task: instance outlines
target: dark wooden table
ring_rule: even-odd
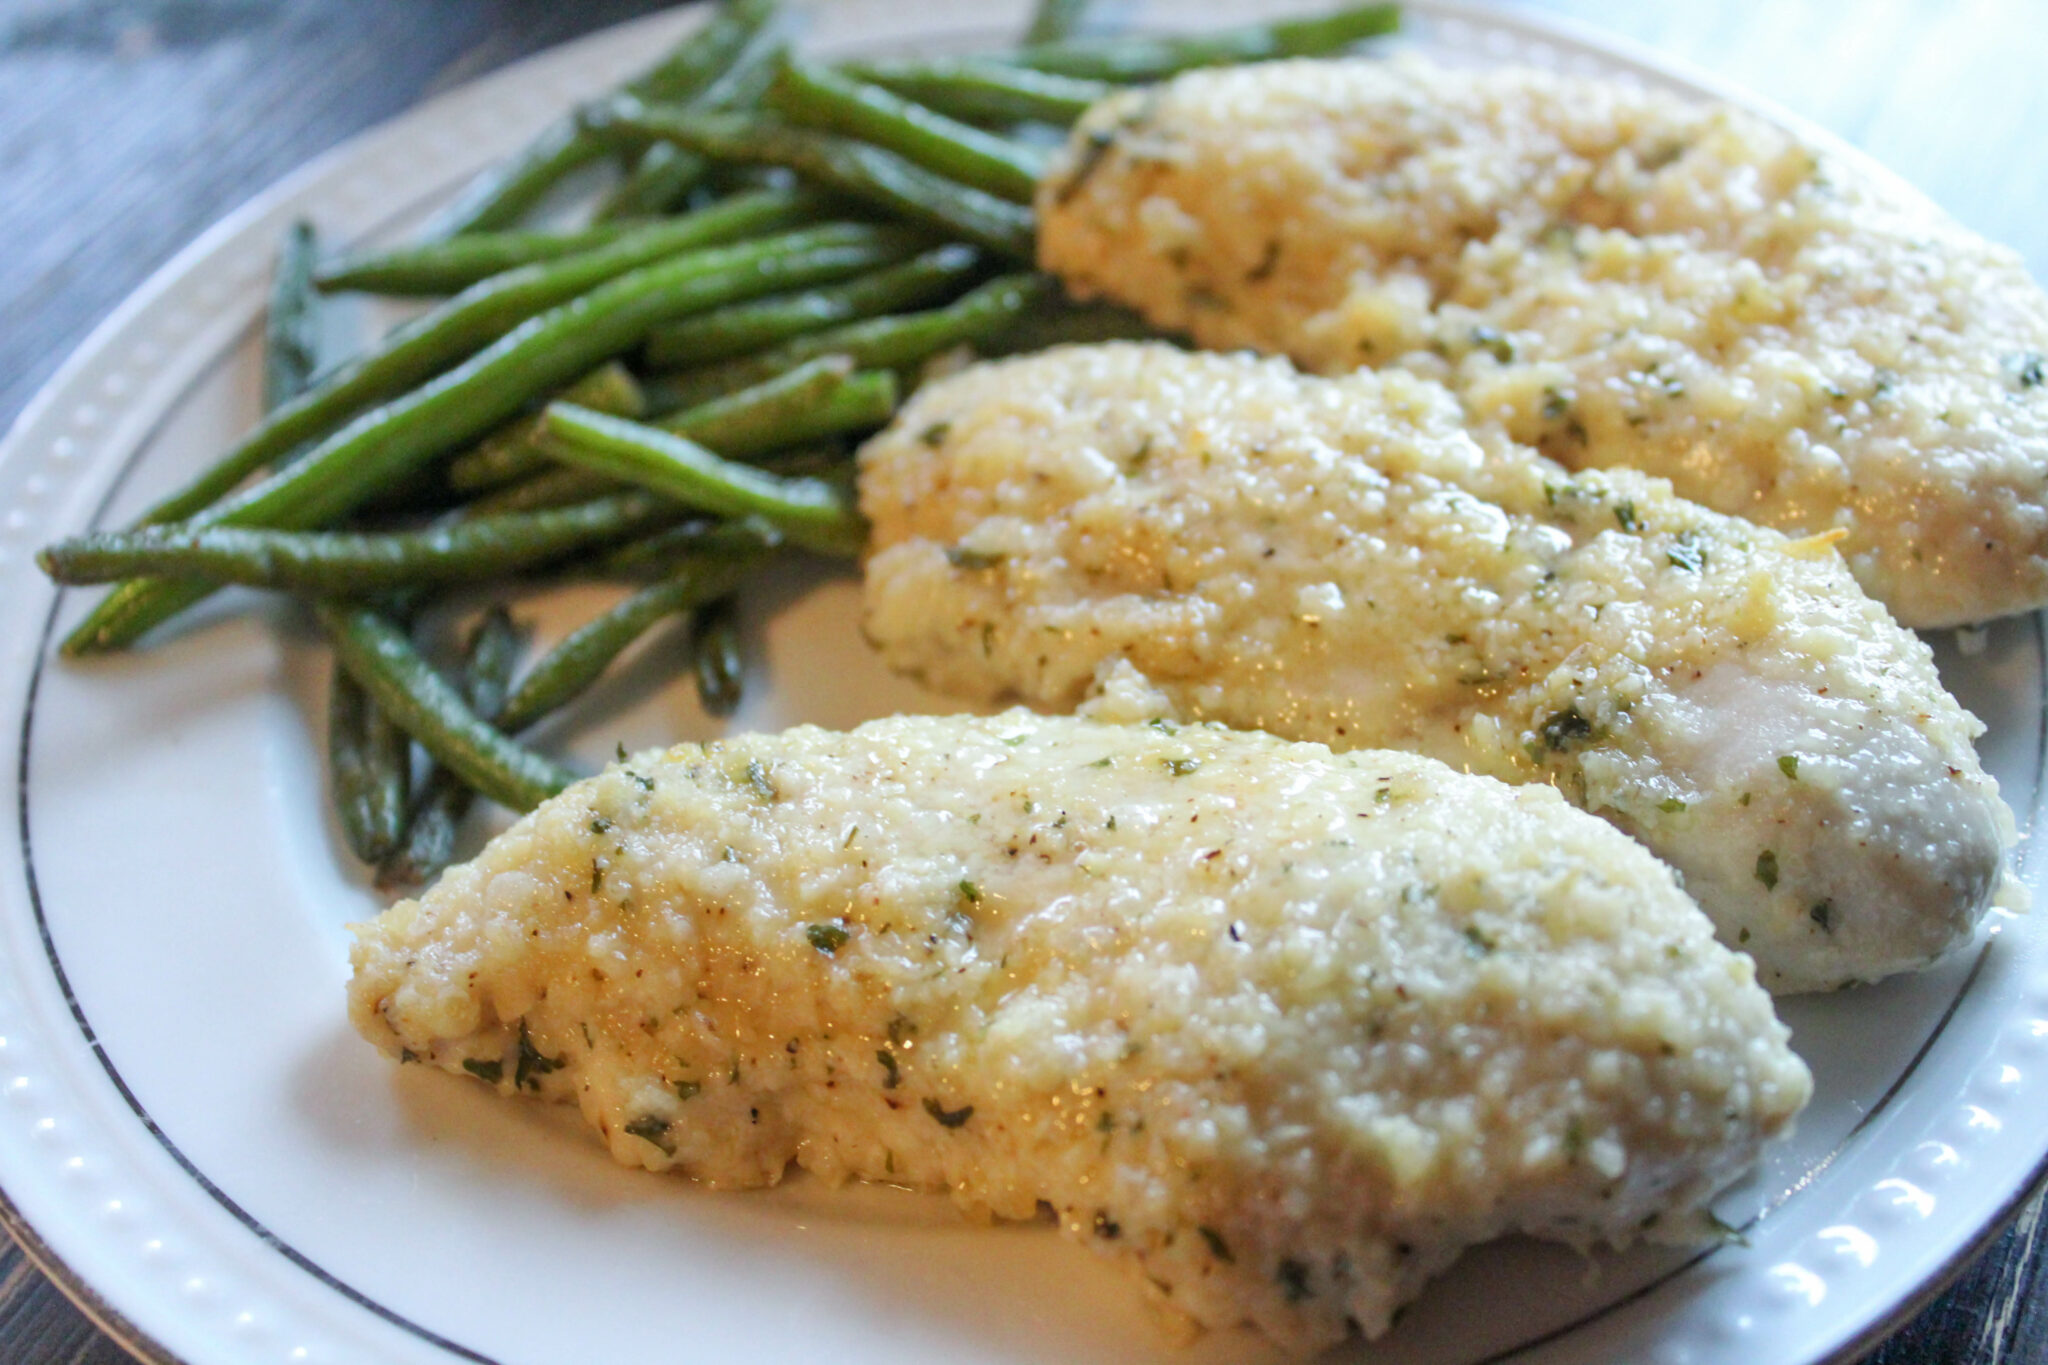
[[[0,423],[9,422],[66,353],[151,271],[213,221],[311,156],[453,83],[564,40],[657,7],[660,0],[0,0],[0,319]],[[2021,249],[2038,279],[2048,276],[2048,4],[2031,0],[1524,0],[1516,6],[1597,25],[1749,87],[1865,146],[1978,230]],[[1949,1361],[2048,1365],[2048,1288],[2040,1274],[2040,1204],[2036,1201],[1943,1296],[1868,1358],[1870,1365],[1946,1365]],[[0,1359],[15,1365],[113,1365],[128,1358],[10,1246],[0,1246]]]

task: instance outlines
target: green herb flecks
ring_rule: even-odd
[[[1163,760],[1164,765],[1169,774],[1177,777],[1190,775],[1199,770],[1201,765],[1200,760],[1190,757],[1180,757]]]
[[[1696,542],[1689,532],[1676,537],[1666,550],[1667,562],[1673,567],[1693,572],[1702,572],[1708,563],[1707,549]]]
[[[970,1120],[975,1109],[970,1105],[951,1110],[945,1109],[937,1099],[928,1097],[923,1102],[923,1107],[928,1114],[943,1127],[950,1129],[960,1128]]]
[[[946,548],[945,557],[952,567],[970,571],[986,571],[999,566],[1006,557],[1001,553],[956,545]]]
[[[753,759],[748,762],[745,772],[745,780],[764,801],[772,803],[778,799],[779,793],[769,774],[767,766],[760,759]]]
[[[461,1064],[463,1070],[493,1085],[501,1084],[503,1077],[503,1062],[495,1059],[488,1060],[469,1058],[463,1060]]]
[[[1594,725],[1574,705],[1555,713],[1541,724],[1540,733],[1544,743],[1551,752],[1561,752],[1592,738],[1594,734]]]
[[[886,1048],[876,1050],[876,1058],[886,1073],[883,1088],[888,1091],[899,1087],[900,1081],[900,1073],[898,1060],[892,1051]]]
[[[531,1040],[526,1019],[520,1020],[515,1072],[515,1088],[538,1091],[540,1087],[539,1078],[561,1069],[567,1064],[567,1054],[562,1054],[551,1058],[541,1053]]]
[[[1825,899],[1812,905],[1809,909],[1809,917],[1823,932],[1832,934],[1834,927],[1834,908],[1831,900]]]
[[[624,1124],[624,1131],[629,1135],[640,1138],[658,1148],[664,1155],[674,1156],[675,1146],[669,1136],[670,1122],[653,1115],[643,1115]]]
[[[1759,854],[1756,860],[1754,874],[1757,880],[1765,886],[1766,890],[1774,890],[1779,880],[1779,866],[1777,856],[1773,850],[1766,849]]]
[[[805,936],[813,948],[829,956],[834,954],[850,940],[850,932],[841,924],[836,922],[811,923],[805,927]]]
[[[1617,523],[1622,530],[1631,534],[1640,533],[1643,529],[1643,523],[1639,517],[1632,501],[1624,501],[1616,504],[1613,510]]]
[[[1787,778],[1794,781],[1798,781],[1799,760],[1796,754],[1784,754],[1777,759],[1777,765]]]

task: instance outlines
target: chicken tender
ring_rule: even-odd
[[[638,755],[552,799],[427,893],[358,928],[349,1006],[357,1029],[390,1055],[484,1078],[503,1092],[578,1103],[620,1161],[734,1187],[774,1184],[792,1161],[828,1180],[858,1177],[948,1191],[965,1210],[1027,1220],[1049,1204],[1066,1233],[1101,1255],[1134,1264],[1164,1304],[1212,1327],[1247,1321],[1300,1352],[1387,1327],[1392,1312],[1469,1244],[1515,1229],[1569,1241],[1626,1243],[1650,1225],[1670,1227],[1743,1169],[1807,1100],[1811,1082],[1744,957],[1726,951],[1666,868],[1544,787],[1515,789],[1408,754],[1351,753],[1204,726],[1113,726],[1016,712],[992,718],[907,717],[833,734],[813,728]]]
[[[1106,294],[1209,347],[1279,351],[1322,373],[1398,363],[1451,384],[1469,414],[1575,468],[1629,466],[1671,479],[1680,496],[1796,534],[1847,531],[1840,548],[1861,585],[1910,627],[1954,625],[2048,605],[2048,301],[2015,254],[1964,230],[1913,189],[1869,163],[1822,152],[1750,113],[1613,82],[1518,69],[1450,70],[1407,61],[1294,62],[1188,74],[1154,91],[1121,94],[1090,111],[1040,188],[1040,261],[1083,295]]]
[[[1755,954],[1763,982],[1779,992],[1828,988],[1921,965],[1968,935],[2001,887],[2014,823],[1971,747],[1982,727],[1943,690],[1927,647],[1863,594],[1825,538],[1796,541],[1676,498],[1666,482],[1623,469],[1572,474],[1532,449],[1469,433],[1444,387],[1399,370],[1319,379],[1281,361],[1127,344],[1076,348],[974,368],[924,389],[861,454],[862,508],[875,527],[865,574],[865,630],[892,665],[960,696],[1073,709],[1127,667],[1158,691],[1158,711],[1345,747],[1406,748],[1515,783],[1545,782],[1631,833],[1676,867],[1728,943]]]

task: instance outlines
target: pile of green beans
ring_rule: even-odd
[[[1185,37],[1089,35],[1085,0],[1039,0],[1019,48],[975,57],[822,64],[792,56],[778,0],[722,0],[702,25],[639,77],[560,116],[523,150],[478,177],[412,244],[324,252],[312,226],[294,223],[281,244],[265,332],[263,420],[129,528],[74,536],[41,552],[42,568],[60,584],[113,584],[64,640],[72,657],[126,648],[227,584],[285,593],[304,602],[335,652],[328,715],[329,787],[342,842],[391,890],[420,885],[456,857],[460,824],[476,796],[524,811],[575,779],[574,771],[530,746],[525,732],[571,704],[651,631],[672,620],[704,714],[723,718],[743,705],[747,638],[737,594],[759,566],[791,551],[847,559],[865,546],[847,452],[888,420],[934,362],[1092,339],[1154,335],[1127,311],[1067,303],[1054,280],[1031,271],[1044,124],[1061,130],[1119,87],[1214,63],[1333,53],[1394,26],[1388,4]],[[492,589],[572,580],[618,581],[623,597],[521,669],[523,632]],[[323,296],[354,291],[430,302],[391,334],[342,359],[323,354],[332,324]],[[567,178],[612,164],[615,178],[575,220],[564,217]],[[474,624],[452,634],[426,625],[452,613]],[[426,639],[461,638],[438,663]]]

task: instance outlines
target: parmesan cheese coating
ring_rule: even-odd
[[[1549,782],[1671,861],[1728,942],[1755,954],[1764,984],[1781,991],[1828,988],[1921,965],[1967,935],[2001,887],[2014,823],[1972,749],[1981,726],[1942,689],[1928,647],[1862,594],[1825,537],[1797,542],[1675,497],[1666,482],[1623,469],[1572,474],[1533,450],[1468,431],[1453,395],[1400,369],[1330,378],[1298,375],[1286,362],[1127,344],[1067,349],[975,368],[925,388],[861,454],[861,506],[875,528],[865,572],[866,631],[892,665],[958,695],[1070,710],[1126,671],[1156,691],[1154,711],[1347,747],[1409,748],[1511,782]]]
[[[1674,1225],[1749,1163],[1807,1100],[1811,1081],[1753,976],[1651,856],[1541,787],[1514,789],[1407,754],[1347,753],[1204,726],[1114,726],[1014,712],[992,718],[906,717],[836,733],[810,728],[636,755],[552,799],[427,893],[358,928],[349,1006],[356,1028],[390,1055],[484,1078],[502,1092],[577,1103],[620,1161],[732,1187],[774,1184],[791,1161],[833,1182],[850,1176],[947,1191],[968,1212],[1029,1220],[1047,1203],[1068,1235],[1104,1256],[1136,1264],[1155,1299],[1205,1325],[1252,1324],[1298,1352],[1385,1328],[1394,1310],[1468,1244],[1515,1229],[1585,1245]]]
[[[1911,627],[1955,625],[2048,604],[2048,301],[2015,254],[1961,228],[1921,195],[1874,165],[1822,152],[1748,112],[1606,81],[1518,69],[1454,70],[1403,60],[1285,63],[1187,74],[1155,90],[1116,96],[1089,112],[1040,190],[1040,260],[1082,295],[1107,294],[1211,348],[1279,351],[1322,373],[1398,363],[1451,384],[1474,422],[1493,423],[1573,468],[1627,466],[1669,478],[1683,497],[1793,533],[1848,532],[1840,548],[1860,583]]]

